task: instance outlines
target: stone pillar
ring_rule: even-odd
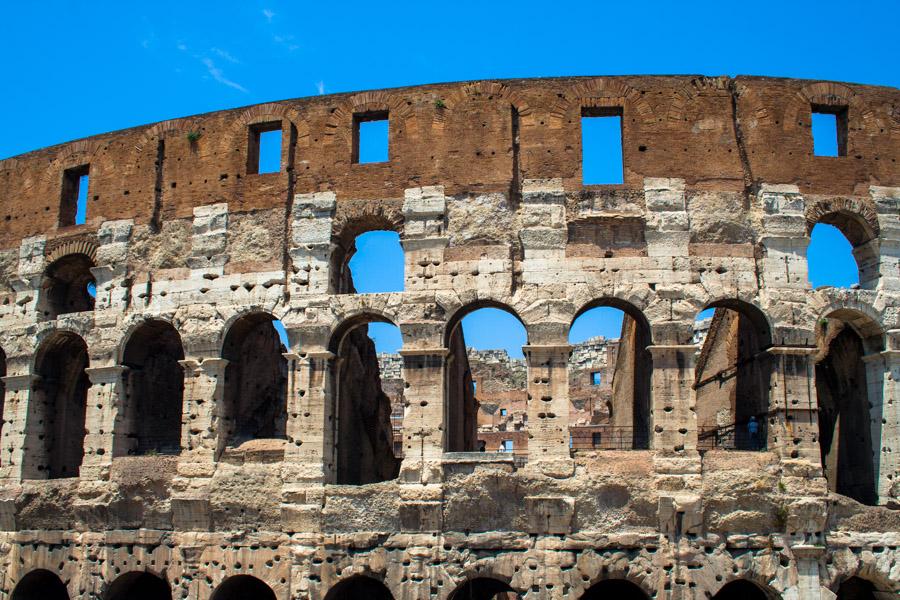
[[[406,386],[405,395],[407,403],[403,423],[403,458],[400,477],[402,481],[412,483],[440,483],[442,474],[441,462],[444,446],[445,367],[448,352],[446,348],[400,349],[403,360],[402,378]]]
[[[800,460],[807,465],[811,463],[819,465],[821,461],[818,441],[818,407],[815,392],[815,366],[811,360],[817,348],[787,346],[773,346],[767,350],[771,364],[769,403],[769,416],[767,426],[767,449],[780,453],[783,463]],[[808,476],[802,468],[800,472]]]
[[[534,464],[540,461],[570,460],[569,405],[568,385],[569,387],[568,362],[571,346],[567,344],[558,345],[528,345],[523,347],[527,365],[528,419],[528,454],[529,464]]]
[[[888,292],[895,292],[900,291],[900,223],[896,217],[900,208],[900,188],[892,188],[877,186],[870,186],[870,195],[874,202],[880,231],[878,238],[859,248],[854,249],[854,256],[874,257],[877,261],[877,265],[870,269],[861,264],[860,271],[860,283],[863,284],[864,278],[872,270],[872,275],[866,279],[877,279],[876,285],[862,287],[869,287]],[[875,246],[870,250],[864,247],[870,245]]]
[[[331,371],[335,354],[327,351],[300,353],[288,352],[284,354],[288,362],[287,403],[287,432],[288,445],[285,451],[285,460],[294,464],[292,468],[294,481],[320,484],[330,482],[333,473],[334,421],[331,407],[333,403]]]
[[[871,420],[872,455],[874,460],[876,487],[879,506],[891,502],[900,502],[900,384],[900,350],[887,350],[882,352],[864,356]]]
[[[652,356],[651,410],[652,432],[650,448],[664,452],[697,451],[698,427],[695,408],[696,402],[696,395],[693,388],[695,362],[698,349],[697,345],[653,345],[648,348]]]
[[[85,416],[84,456],[79,474],[81,478],[93,480],[108,479],[112,462],[118,444],[124,444],[125,440],[121,438],[124,412],[124,381],[123,376],[128,367],[117,365],[103,367],[89,367],[84,370],[92,383],[87,393]]]
[[[289,251],[292,262],[292,274],[290,278],[290,293],[312,293],[323,294],[329,291],[330,272],[331,240],[336,199],[335,193],[330,191],[294,195],[291,216],[291,247]]]
[[[34,315],[40,308],[40,296],[39,292],[45,266],[45,257],[46,239],[43,235],[23,239],[20,244],[19,251],[19,258],[16,277],[10,280],[10,284],[16,292],[16,303],[22,310],[26,314]]]
[[[98,232],[99,245],[96,255],[98,266],[92,268],[91,272],[95,279],[96,289],[95,310],[113,309],[121,311],[125,310],[128,297],[126,278],[128,273],[127,264],[128,247],[133,228],[133,219],[103,222]]]
[[[30,447],[32,452],[37,448],[39,431],[28,431],[37,425],[29,414],[33,409],[31,405],[34,400],[35,390],[39,384],[40,376],[33,374],[3,376],[5,388],[2,433],[2,457],[0,457],[0,479],[19,481],[26,478],[40,478],[37,472],[28,473],[24,470],[26,462],[25,451]]]
[[[220,358],[207,358],[202,360],[188,359],[179,361],[185,372],[182,423],[182,456],[179,462],[179,473],[185,476],[212,476],[215,462],[224,448],[225,440],[219,436],[220,411],[223,403],[225,369],[229,361]]]
[[[444,249],[449,245],[449,238],[445,237],[446,203],[443,185],[406,189],[403,203],[404,225],[402,240],[405,260],[405,290],[415,291],[446,288],[448,282],[440,280],[438,267],[442,264]]]

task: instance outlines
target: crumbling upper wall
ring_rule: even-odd
[[[68,235],[96,227],[104,221],[133,218],[136,224],[157,227],[173,219],[189,217],[195,207],[227,201],[231,213],[285,208],[284,201],[295,193],[334,191],[338,199],[402,198],[404,188],[443,184],[448,194],[514,192],[524,179],[562,178],[566,191],[582,190],[579,118],[583,109],[611,107],[622,109],[624,189],[641,189],[645,177],[681,177],[689,189],[741,190],[758,182],[792,183],[808,194],[864,194],[870,185],[891,186],[900,184],[896,163],[900,155],[900,93],[896,89],[838,83],[750,77],[632,76],[493,81],[433,85],[290,100],[171,120],[83,139],[0,161],[0,196],[5,204],[0,219],[0,247],[12,248],[20,238],[38,234]],[[847,106],[849,127],[847,157],[835,158],[812,156],[810,106]],[[378,111],[390,114],[390,162],[358,165],[352,162],[353,116]],[[91,179],[87,226],[58,227],[64,169],[89,164]],[[282,169],[280,173],[248,174],[249,127],[274,121],[282,124]]]

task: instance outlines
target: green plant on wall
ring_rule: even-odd
[[[434,101],[434,105],[436,109],[442,109],[446,108],[446,104],[445,103],[442,99],[439,98]]]
[[[202,134],[198,131],[192,130],[187,133],[187,138],[190,143],[195,143],[200,139],[201,135]]]

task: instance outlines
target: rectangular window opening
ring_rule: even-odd
[[[582,165],[583,185],[601,184],[620,184],[624,183],[623,170],[622,137],[622,108],[582,108],[581,128],[582,134]]]
[[[600,446],[602,442],[601,432],[594,431],[596,432],[592,432],[592,446],[596,448]]]
[[[251,125],[249,129],[248,158],[247,170],[249,174],[255,174],[276,173],[281,171],[282,141],[282,130],[281,121]]]
[[[514,448],[513,440],[502,440],[500,448],[500,452],[513,452]]]
[[[847,132],[848,128],[847,117],[847,108],[838,106],[814,106],[812,108],[812,115],[811,126],[815,156],[838,157],[847,155]]]
[[[500,416],[507,416],[507,409],[503,408],[501,408],[500,411]]]
[[[389,161],[389,121],[387,112],[373,112],[354,115],[353,124],[353,162],[360,164],[376,163]]]
[[[597,386],[601,385],[601,373],[599,372],[592,372],[591,375],[591,385],[593,385]]]
[[[64,170],[59,220],[60,226],[83,225],[86,221],[89,184],[89,164]]]

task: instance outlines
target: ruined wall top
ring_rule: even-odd
[[[0,161],[0,247],[10,248],[29,235],[65,236],[118,219],[134,219],[136,225],[189,217],[195,207],[227,201],[230,213],[276,208],[295,194],[332,190],[339,201],[375,199],[401,204],[405,188],[442,184],[448,194],[514,191],[522,180],[559,178],[568,193],[595,186],[582,186],[579,119],[584,111],[614,109],[622,114],[624,181],[618,190],[642,189],[645,177],[680,177],[689,189],[742,191],[762,182],[797,185],[803,194],[866,195],[869,186],[900,186],[900,89],[839,83],[754,77],[624,76],[465,82],[352,93],[288,100],[170,120],[74,141]],[[353,118],[387,114],[390,120],[390,160],[381,164],[353,163]],[[64,170],[89,163],[91,182],[87,225],[60,226],[59,212]],[[813,156],[810,107],[826,111],[847,110],[846,156],[836,158]],[[282,126],[282,169],[280,173],[248,174],[248,133],[256,124]]]

